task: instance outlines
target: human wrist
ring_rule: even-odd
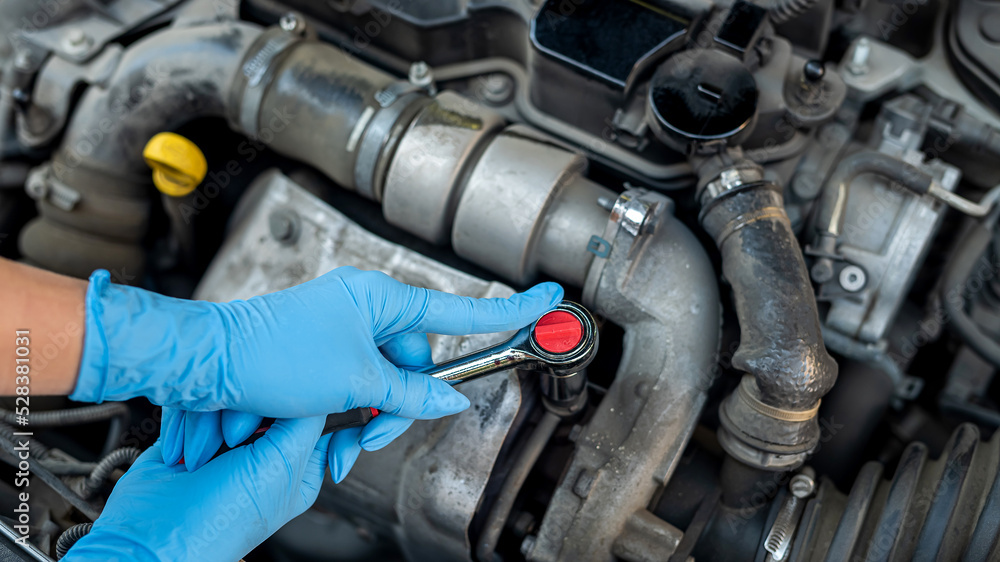
[[[107,270],[97,270],[91,276],[85,299],[86,316],[82,358],[76,384],[70,399],[89,402],[115,401],[144,396],[155,404],[207,410],[222,408],[226,394],[223,380],[228,366],[227,335],[219,304],[171,298],[138,288],[112,284]]]

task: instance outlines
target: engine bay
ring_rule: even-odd
[[[0,5],[0,255],[80,279],[103,267],[114,281],[181,298],[226,302],[287,289],[342,266],[381,271],[407,284],[473,297],[506,297],[544,279],[558,282],[595,315],[601,344],[584,377],[555,382],[518,368],[461,386],[473,407],[458,415],[418,423],[381,451],[363,453],[346,481],[324,483],[316,504],[249,555],[246,561],[694,561],[1000,560],[1000,382],[1000,237],[1000,5],[986,0],[352,0],[11,0]],[[116,478],[159,436],[160,409],[143,400],[80,407],[55,396],[35,403],[32,470],[37,486],[31,544],[16,544],[17,466],[13,400],[4,399],[0,424],[3,559],[56,560],[100,513]],[[511,334],[431,337],[433,359],[439,363],[500,342]]]

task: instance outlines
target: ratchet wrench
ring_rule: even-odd
[[[504,342],[432,367],[421,372],[444,381],[453,386],[499,372],[516,368],[542,372],[557,376],[563,376],[578,372],[588,366],[595,356],[598,348],[598,330],[593,316],[581,305],[564,300],[553,310],[545,314]],[[380,412],[374,408],[363,407],[328,415],[323,434],[365,425]],[[274,418],[266,418],[256,432],[238,446],[250,444],[260,438],[273,422]],[[224,444],[213,458],[231,449]]]

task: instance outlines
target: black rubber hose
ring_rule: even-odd
[[[112,474],[115,469],[129,466],[137,459],[141,452],[138,448],[132,447],[126,447],[115,450],[101,460],[94,469],[89,476],[80,480],[77,489],[81,497],[88,500],[103,484]]]
[[[57,540],[56,545],[56,559],[59,560],[63,558],[74,544],[91,531],[94,523],[83,523],[72,526],[62,533]]]
[[[49,448],[40,442],[29,437],[21,436],[15,436],[14,433],[20,431],[12,426],[0,421],[0,436],[12,443],[16,443],[20,441],[28,440],[32,457],[38,460],[43,460],[49,455]]]
[[[103,404],[91,405],[77,408],[45,411],[32,411],[29,420],[29,426],[33,429],[97,422],[117,417],[128,418],[130,409],[123,403],[108,402]],[[5,423],[12,425],[18,425],[17,416],[12,410],[0,408],[0,418]]]
[[[818,4],[820,0],[779,0],[767,7],[767,9],[774,24],[781,24],[794,19],[804,14]]]
[[[975,265],[987,250],[993,237],[992,226],[995,222],[996,213],[992,213],[991,220],[975,223],[971,230],[957,247],[946,265],[941,294],[942,304],[953,329],[972,350],[995,366],[1000,367],[1000,343],[985,333],[980,328],[965,311],[966,298],[963,292]]]
[[[481,536],[477,544],[476,555],[479,562],[492,562],[499,537],[505,525],[516,498],[533,467],[561,420],[559,416],[547,411],[530,436],[528,441],[518,455],[490,511]]]
[[[120,444],[121,438],[125,430],[129,420],[129,415],[119,416],[111,418],[105,443],[101,451],[101,457],[108,455]]]

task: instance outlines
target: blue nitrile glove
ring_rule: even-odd
[[[116,485],[103,511],[90,532],[71,548],[64,561],[135,561],[238,560],[290,520],[303,512],[315,502],[325,474],[330,436],[319,437],[324,425],[324,416],[310,418],[277,420],[261,439],[250,445],[227,452],[201,470],[191,474],[181,466],[168,466],[163,461],[160,440],[142,454]]]
[[[260,426],[261,417],[236,411],[196,412],[164,408],[161,429],[163,456],[167,464],[175,464],[183,457],[188,470],[194,470],[207,463],[223,442],[233,448],[251,435]],[[332,477],[337,484],[346,477],[362,450],[374,451],[380,449],[402,434],[415,420],[388,414],[380,414],[363,428],[350,428],[336,432],[329,459]],[[410,371],[416,371],[433,365],[430,348],[426,335],[421,333],[407,333],[395,337],[380,348],[384,356],[397,366]]]
[[[545,283],[507,299],[473,299],[405,285],[381,273],[343,267],[293,288],[243,301],[220,303],[174,299],[139,289],[110,284],[108,272],[101,270],[92,275],[86,301],[87,314],[83,358],[72,400],[95,402],[145,396],[155,404],[197,411],[232,409],[269,417],[303,417],[368,407],[414,419],[436,418],[466,409],[468,400],[444,382],[395,367],[377,348],[398,335],[417,332],[461,335],[512,330],[528,324],[562,300],[562,290],[557,284]]]
[[[344,267],[301,285],[269,295],[228,303],[178,300],[130,287],[111,285],[106,271],[94,272],[87,295],[87,322],[81,370],[72,399],[95,402],[143,396],[160,405],[204,412],[228,409],[254,414],[202,414],[189,423],[168,412],[164,414],[164,456],[173,462],[186,452],[176,444],[186,435],[193,446],[190,466],[196,467],[212,456],[221,432],[232,446],[244,440],[257,426],[260,417],[301,417],[343,411],[357,407],[373,407],[402,418],[429,419],[456,413],[468,407],[468,400],[445,383],[395,366],[377,349],[399,335],[430,333],[463,335],[519,329],[554,307],[563,298],[560,286],[547,282],[508,299],[474,299],[408,286],[379,273]],[[379,421],[370,432],[404,422]]]

